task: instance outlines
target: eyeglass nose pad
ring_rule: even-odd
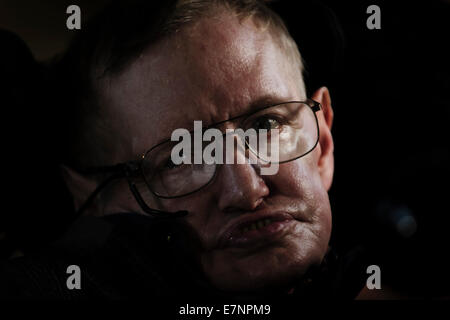
[[[244,144],[245,152],[245,157],[247,161],[246,163],[250,164],[258,175],[261,176],[264,169],[263,168],[270,165],[270,161],[268,161],[263,158],[259,155],[258,151],[251,147],[251,145],[249,141],[249,137],[246,137],[246,140]]]
[[[227,139],[231,139],[227,136],[231,136],[233,140],[233,150],[232,152],[228,149],[229,145],[226,145],[225,151],[226,157],[226,163],[239,164],[248,164],[252,165],[255,170],[259,173],[261,171],[261,167],[264,167],[270,165],[271,161],[265,159],[258,154],[258,150],[257,146],[259,145],[259,139],[257,134],[256,139],[252,141],[250,136],[239,133],[234,131],[226,132]],[[234,143],[235,138],[237,140],[237,144]],[[242,160],[242,154],[245,157]],[[252,147],[252,143],[256,145]]]
[[[273,162],[279,162],[279,134],[277,130],[272,129],[270,132],[271,138],[268,138],[267,132],[260,133],[257,135],[257,139],[252,143],[256,144],[253,146],[248,136],[245,137],[246,139],[245,145],[246,149],[250,151],[256,158],[259,164],[268,165]]]

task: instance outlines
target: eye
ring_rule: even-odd
[[[281,125],[279,121],[275,119],[264,116],[266,117],[261,117],[257,119],[256,120],[253,125],[252,127],[256,130],[264,129],[267,130],[276,129],[280,127]]]

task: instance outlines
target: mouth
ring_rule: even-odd
[[[249,214],[230,226],[222,235],[219,240],[219,248],[228,248],[232,247],[239,248],[251,248],[259,246],[264,246],[277,241],[290,232],[296,220],[290,214],[281,212],[263,215],[259,214]]]

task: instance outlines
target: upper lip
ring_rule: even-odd
[[[219,247],[225,247],[228,240],[232,235],[238,233],[245,225],[250,224],[259,220],[265,219],[269,219],[273,222],[274,221],[279,221],[294,220],[294,216],[292,214],[285,211],[277,211],[275,212],[248,213],[247,213],[229,223],[228,225],[220,235],[219,238]]]

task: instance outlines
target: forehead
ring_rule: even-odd
[[[107,108],[104,112],[109,124],[121,135],[121,139],[133,146],[132,153],[140,153],[163,139],[170,137],[172,130],[179,128],[192,128],[194,120],[202,120],[204,125],[224,120],[249,111],[251,108],[284,101],[304,99],[305,95],[300,66],[294,63],[282,46],[282,42],[275,39],[271,32],[256,27],[250,19],[242,21],[229,13],[209,18],[204,18],[192,26],[182,29],[175,35],[158,43],[147,50],[123,73],[104,84],[100,100]]]

